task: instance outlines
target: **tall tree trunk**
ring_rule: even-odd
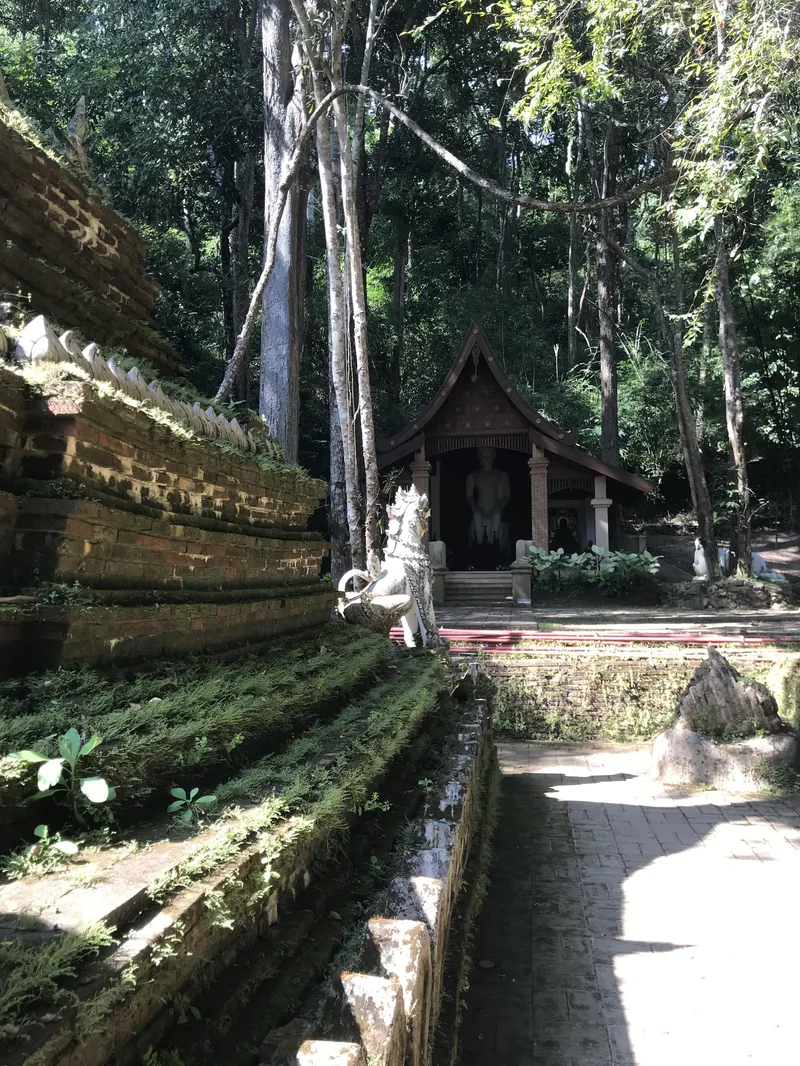
[[[291,190],[281,219],[275,265],[262,297],[261,358],[259,410],[282,447],[286,461],[293,464],[297,461],[299,422],[299,347],[294,325],[296,321],[293,253],[297,245],[298,207],[298,190],[296,182]],[[264,0],[262,7],[262,24],[264,95],[265,244],[270,231],[280,180],[290,161],[299,129],[300,117],[295,97],[294,80],[291,58],[290,11],[289,0]]]
[[[715,267],[716,277],[715,290],[719,324],[719,344],[722,357],[727,431],[737,490],[737,510],[732,548],[736,550],[736,569],[741,576],[749,576],[752,562],[751,527],[751,508],[743,431],[744,422],[740,358],[730,283],[728,253],[724,221],[719,215],[715,220],[716,257]]]
[[[405,298],[405,271],[408,248],[409,224],[405,215],[397,214],[394,218],[393,275],[391,314],[395,336],[390,374],[392,386],[399,388],[401,383],[400,374],[401,357],[403,348]]]
[[[342,575],[353,566],[348,537],[347,491],[345,463],[337,401],[332,374],[329,373],[330,449],[330,463],[328,505],[328,532],[331,545],[331,575],[334,588],[336,588]]]
[[[255,187],[255,152],[249,151],[234,166],[234,184],[237,196],[237,221],[231,235],[231,254],[232,320],[234,335],[234,344],[243,327],[249,304],[249,258],[251,221]],[[249,407],[250,403],[249,386],[249,366],[247,362],[242,368],[236,384],[236,397]],[[229,352],[229,358],[233,352],[233,344]]]
[[[719,557],[714,526],[713,508],[704,468],[696,418],[691,409],[686,383],[683,322],[685,307],[683,272],[678,234],[674,222],[669,219],[673,273],[674,313],[669,323],[657,287],[650,287],[658,307],[659,323],[670,353],[670,373],[675,398],[680,438],[698,527],[705,546],[706,560],[710,579],[715,580],[720,577]]]
[[[703,332],[698,373],[698,387],[699,395],[696,420],[698,440],[702,446],[705,430],[706,409],[705,404],[705,392],[709,368],[712,356],[714,324],[714,304],[708,300],[703,304]]]
[[[601,455],[604,462],[617,467],[620,462],[617,374],[617,354],[614,318],[616,307],[616,263],[610,247],[604,237],[612,236],[614,227],[613,210],[604,208],[599,214],[599,231],[596,249],[597,299],[599,322],[599,347],[601,394]],[[615,193],[619,154],[619,140],[617,127],[609,116],[605,138],[601,192],[603,199]]]
[[[568,283],[567,300],[567,371],[577,362],[578,342],[578,331],[580,315],[580,281],[579,272],[582,259],[581,236],[577,213],[571,212],[569,218]],[[585,137],[583,115],[583,105],[579,104],[577,111],[575,150],[570,152],[568,171],[568,185],[571,199],[576,201],[583,161]]]
[[[364,505],[365,509],[365,544],[367,569],[376,576],[380,568],[379,548],[380,480],[377,461],[368,353],[367,306],[356,196],[355,177],[345,98],[340,96],[333,103],[334,120],[338,136],[343,210],[346,238],[346,266],[349,278],[358,389],[358,417],[361,434],[362,457],[365,479]]]
[[[317,150],[326,244],[329,320],[330,373],[336,404],[335,410],[342,444],[346,495],[346,511],[352,561],[355,567],[363,569],[366,563],[363,527],[358,505],[360,498],[353,410],[351,405],[347,379],[345,340],[345,331],[349,328],[346,320],[342,268],[342,254],[338,222],[332,163],[330,125],[326,119],[317,123]],[[322,87],[315,85],[317,102],[323,97]]]
[[[637,260],[612,237],[607,240],[609,248],[649,285],[656,322],[668,355],[668,371],[675,401],[680,440],[694,508],[701,537],[704,541],[706,559],[710,578],[717,581],[720,577],[719,558],[714,529],[713,509],[698,444],[695,418],[689,398],[686,383],[682,321],[683,301],[683,285],[678,234],[672,227],[673,284],[675,306],[672,315],[668,317],[663,294],[656,275]]]

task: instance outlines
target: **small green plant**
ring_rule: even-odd
[[[194,744],[192,749],[186,753],[184,760],[185,765],[190,766],[195,766],[205,761],[208,757],[211,747],[207,736],[203,735],[195,738]]]
[[[380,800],[379,796],[377,792],[372,792],[372,794],[366,798],[362,804],[356,808],[356,813],[360,816],[365,813],[377,811],[388,812],[391,808],[391,802],[384,800]]]
[[[224,748],[225,752],[229,755],[233,753],[233,751],[243,743],[244,737],[242,734],[237,732],[225,743]]]
[[[214,804],[218,800],[215,795],[198,796],[199,788],[195,787],[187,794],[184,788],[174,787],[169,791],[175,799],[167,808],[167,813],[174,814],[187,824],[199,820],[205,812],[205,808]]]
[[[183,943],[184,933],[184,927],[182,921],[176,921],[172,927],[172,931],[161,936],[152,944],[151,953],[151,960],[156,967],[177,956]]]
[[[40,875],[63,867],[66,862],[79,851],[79,844],[69,840],[63,840],[58,832],[50,836],[48,825],[40,824],[32,832],[37,841],[7,856],[2,866],[2,872],[11,879],[19,879],[33,874]]]
[[[225,928],[232,930],[234,926],[234,916],[226,900],[224,892],[217,890],[208,890],[205,895],[204,906],[206,912],[205,919],[209,927]]]
[[[92,804],[101,804],[116,798],[116,792],[101,776],[79,777],[78,764],[101,743],[101,738],[95,734],[83,744],[78,729],[72,727],[58,741],[59,758],[51,758],[31,750],[26,750],[10,753],[9,758],[20,762],[40,764],[37,776],[38,795],[33,799],[41,799],[52,796],[58,796],[68,802],[78,823],[85,826],[87,822],[80,809],[80,803],[87,801]]]
[[[433,788],[434,784],[431,778],[424,778],[417,782],[418,786],[424,791],[426,795],[429,795]]]
[[[187,1023],[189,1019],[189,1015],[193,1016],[196,1020],[200,1020],[202,1016],[198,1008],[192,1004],[188,996],[181,993],[177,993],[168,1001],[170,1013],[175,1016],[178,1025],[183,1025]]]

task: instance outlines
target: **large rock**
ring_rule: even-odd
[[[757,792],[769,782],[777,770],[795,765],[798,758],[798,737],[790,731],[731,742],[715,740],[692,731],[680,717],[675,724],[654,739],[651,758],[651,771],[654,777],[666,784],[680,784],[709,785],[719,789],[737,792]]]
[[[677,711],[679,717],[690,730],[718,739],[737,739],[767,733],[780,733],[785,727],[779,716],[775,699],[762,683],[745,681],[739,674],[713,646],[709,646],[707,659],[698,669],[679,700]]]
[[[707,660],[699,667],[680,699],[676,723],[654,739],[650,768],[653,776],[667,784],[703,784],[733,791],[759,791],[780,768],[795,766],[798,759],[798,737],[779,716],[776,701],[763,684],[744,680],[716,649],[709,647]]]

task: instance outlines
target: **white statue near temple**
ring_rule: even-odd
[[[466,476],[466,497],[473,514],[471,529],[471,536],[478,545],[485,543],[503,545],[508,537],[506,527],[502,520],[503,511],[511,497],[510,480],[507,473],[494,468],[495,449],[491,447],[483,447],[478,449],[480,468]]]
[[[787,579],[784,574],[771,570],[763,556],[754,552],[751,558],[751,574],[761,579],[778,583],[786,583]],[[695,540],[695,550],[693,566],[696,575],[695,580],[708,580],[708,568],[703,541],[698,536]],[[718,552],[721,570],[723,574],[729,574],[731,567],[731,561],[729,549],[719,548]]]

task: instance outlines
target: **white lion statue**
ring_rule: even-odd
[[[428,509],[427,497],[412,486],[409,490],[398,489],[394,501],[387,509],[388,519],[387,542],[379,576],[373,580],[370,574],[356,569],[348,571],[339,582],[338,612],[346,621],[386,632],[400,621],[406,646],[415,647],[419,641],[428,646],[437,646],[441,644],[433,608],[430,563],[424,540],[427,529]],[[347,590],[355,578],[368,583],[358,591]]]

